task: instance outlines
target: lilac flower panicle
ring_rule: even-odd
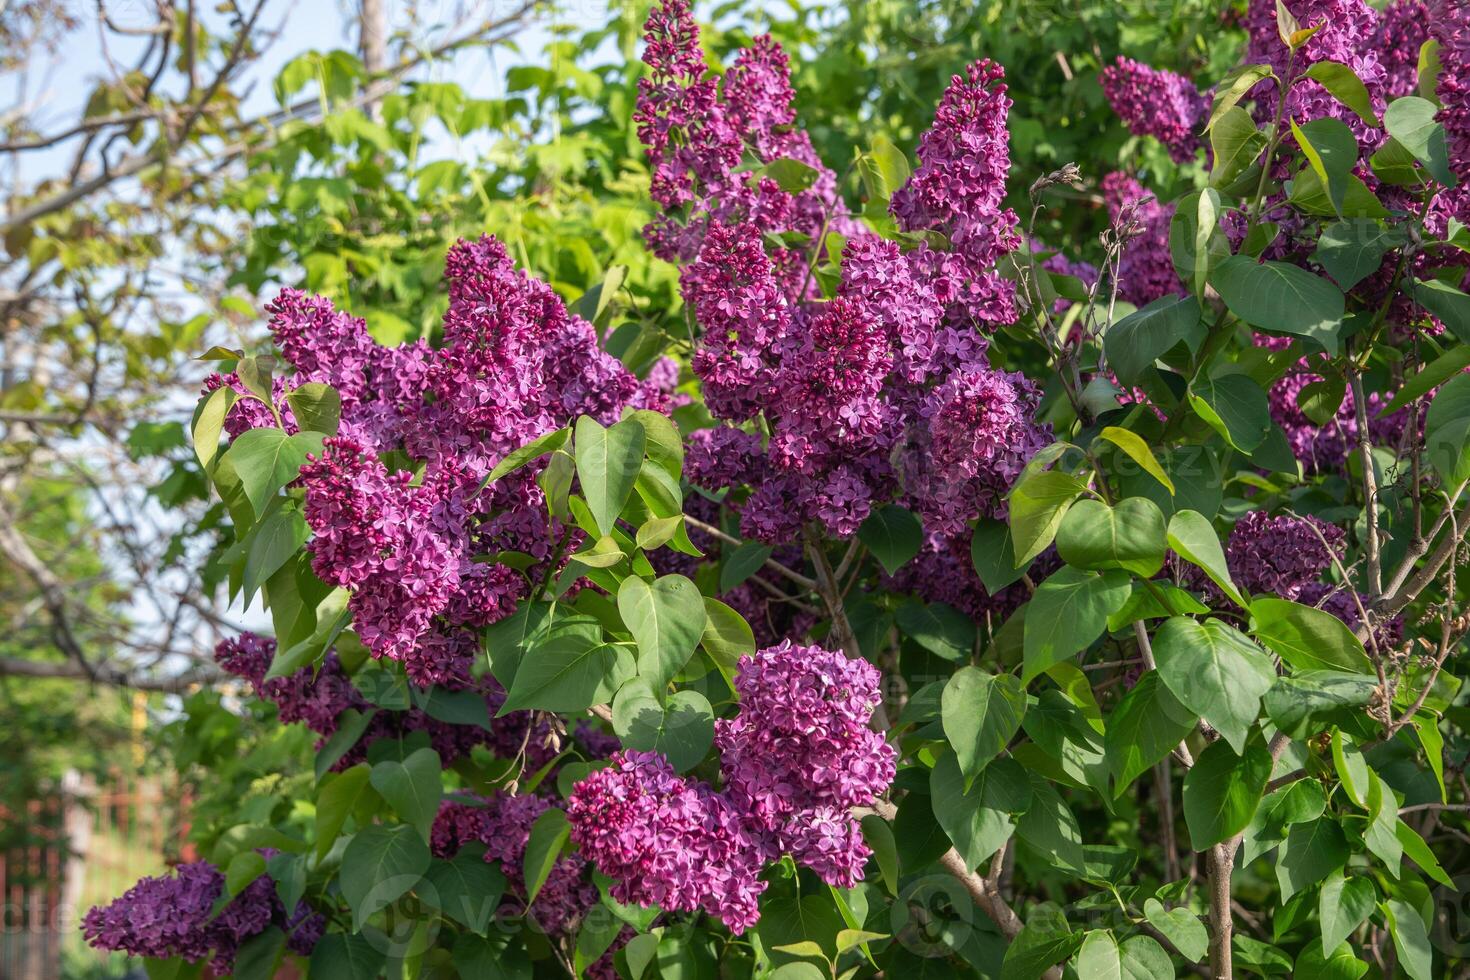
[[[1200,133],[1208,110],[1208,99],[1198,91],[1190,80],[1172,72],[1155,69],[1120,55],[1116,62],[1103,70],[1101,80],[1104,93],[1115,112],[1134,135],[1154,137],[1164,144],[1175,162],[1192,160],[1201,146]]]
[[[250,883],[215,915],[214,908],[224,892],[225,875],[211,863],[200,861],[178,865],[170,875],[143,878],[110,904],[91,908],[82,921],[85,940],[94,947],[155,959],[181,958],[193,964],[207,959],[217,974],[230,974],[239,945],[273,925],[284,928],[292,952],[308,956],[325,929],[325,918],[302,902],[287,916],[277,894],[274,881],[265,875]]]
[[[1345,533],[1342,529],[1309,516],[1280,515],[1272,518],[1262,511],[1249,511],[1238,520],[1231,532],[1226,550],[1226,559],[1233,581],[1249,594],[1270,593],[1295,601],[1308,586],[1319,581],[1322,575],[1332,564],[1334,556],[1343,557]],[[1332,552],[1323,547],[1324,539]]]

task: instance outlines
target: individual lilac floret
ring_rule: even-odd
[[[1104,69],[1100,77],[1103,90],[1114,111],[1134,135],[1154,137],[1162,142],[1176,162],[1184,162],[1194,158],[1201,145],[1200,133],[1209,103],[1189,79],[1169,71],[1156,69],[1120,55],[1115,64]]]
[[[1309,516],[1303,517],[1287,514],[1271,517],[1261,511],[1249,511],[1234,525],[1226,551],[1227,563],[1234,583],[1249,594],[1270,593],[1295,601],[1307,586],[1317,582],[1332,563],[1334,553],[1340,558],[1344,552],[1344,533],[1342,529]],[[1332,549],[1331,553],[1322,546],[1323,539]]]
[[[567,807],[573,842],[597,869],[614,880],[610,894],[620,902],[658,906],[669,911],[702,911],[719,918],[737,935],[753,925],[759,917],[758,898],[767,885],[758,878],[763,862],[763,849],[742,826],[741,817],[729,799],[702,784],[678,776],[663,756],[626,750],[613,756],[610,764],[576,784]]]
[[[788,853],[831,883],[851,887],[860,876],[869,851],[855,827],[850,807],[870,805],[888,786],[895,773],[896,751],[868,724],[880,702],[880,672],[870,664],[817,646],[799,646],[786,641],[741,658],[735,686],[741,697],[739,714],[716,722],[716,741],[727,792],[745,820],[772,838],[776,850]]]

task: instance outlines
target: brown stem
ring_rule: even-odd
[[[832,622],[829,638],[854,659],[862,659],[861,650],[845,610],[840,585],[823,549],[820,537],[814,532],[808,530],[806,550],[815,572],[815,590],[823,600]]]
[[[1382,585],[1379,528],[1376,508],[1377,487],[1367,413],[1367,408],[1360,374],[1350,359],[1347,373],[1353,396],[1357,428],[1357,441],[1363,469],[1363,484],[1366,531],[1365,547],[1367,563],[1367,590],[1374,598],[1381,594]]]
[[[1231,945],[1232,941],[1233,923],[1230,898],[1233,851],[1226,842],[1211,847],[1209,855],[1210,908],[1209,912],[1210,934],[1209,954],[1210,960],[1210,975],[1217,980],[1231,980],[1233,974]]]

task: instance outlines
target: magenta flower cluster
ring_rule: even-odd
[[[749,496],[735,500],[744,536],[777,544],[798,539],[805,524],[818,523],[835,536],[850,537],[880,503],[900,498],[933,522],[932,538],[962,532],[965,519],[999,510],[998,495],[1048,436],[1032,419],[1040,393],[1021,377],[991,367],[982,333],[1017,318],[1014,285],[1000,275],[996,264],[1019,245],[1015,215],[1002,207],[1009,167],[1006,116],[1009,106],[999,66],[981,61],[953,79],[918,149],[919,167],[892,198],[892,216],[917,245],[908,252],[846,219],[830,178],[795,119],[786,56],[766,37],[740,55],[720,86],[706,70],[688,4],[676,0],[656,6],[647,24],[648,77],[641,90],[637,119],[654,168],[652,196],[666,211],[646,232],[654,252],[683,263],[680,288],[702,336],[690,362],[712,414],[732,425],[701,436],[690,457],[690,479],[710,491],[749,486]],[[766,178],[730,170],[743,153],[765,163],[792,159],[815,170],[810,189],[788,195]],[[823,229],[842,233],[841,274],[826,299],[817,294],[814,267],[832,256],[817,234]],[[986,452],[966,468],[946,471],[929,458],[936,451],[957,459],[979,444]],[[738,427],[760,415],[769,435],[763,439]]]
[[[784,642],[741,659],[735,685],[740,697],[738,714],[716,722],[715,744],[721,755],[722,790],[677,774],[661,755],[629,751],[616,753],[611,764],[576,784],[567,806],[574,843],[599,870],[615,880],[612,893],[619,901],[713,914],[738,934],[759,918],[757,900],[767,885],[759,877],[765,865],[785,854],[832,885],[854,886],[870,853],[851,809],[871,804],[893,781],[897,752],[868,724],[880,701],[878,670],[871,665],[819,647]]]
[[[1176,162],[1191,160],[1202,146],[1201,136],[1209,103],[1190,80],[1173,72],[1155,69],[1129,58],[1121,56],[1100,74],[1103,91],[1114,111],[1134,135],[1154,137],[1162,143]]]
[[[1226,550],[1227,565],[1234,583],[1249,594],[1270,593],[1288,599],[1296,600],[1308,585],[1317,582],[1332,563],[1334,554],[1340,559],[1344,553],[1344,533],[1342,529],[1312,517],[1300,517],[1288,514],[1272,517],[1261,511],[1249,511],[1239,519],[1232,530]],[[1324,539],[1332,552],[1323,546]]]
[[[469,677],[461,651],[474,645],[470,631],[509,616],[549,560],[562,527],[547,522],[535,465],[484,487],[484,477],[505,454],[584,413],[611,423],[628,407],[666,411],[671,405],[667,366],[651,381],[640,381],[601,348],[593,325],[569,313],[549,286],[516,270],[501,243],[488,236],[451,247],[445,264],[450,293],[441,348],[420,343],[394,349],[375,344],[362,321],[334,310],[327,300],[287,289],[270,307],[272,336],[295,371],[275,380],[277,397],[308,381],[330,383],[343,399],[340,430],[302,472],[313,569],[322,582],[350,589],[354,628],[373,655],[401,661],[415,685],[463,685]],[[275,422],[268,407],[255,398],[241,398],[225,420],[231,435]],[[388,469],[381,457],[395,449],[425,463],[422,475]],[[207,391],[227,384],[243,392],[238,377],[215,375],[206,382]],[[506,551],[528,556],[516,568],[492,559]],[[282,413],[289,432],[296,427],[288,405]]]
[[[248,885],[215,915],[214,909],[225,891],[225,875],[210,862],[200,861],[178,865],[170,875],[142,878],[115,901],[89,910],[81,924],[86,941],[97,948],[157,959],[180,958],[194,964],[207,959],[216,974],[229,975],[241,943],[274,925],[286,932],[289,949],[302,956],[309,955],[323,933],[326,920],[302,901],[288,917],[277,894],[274,881],[264,874]]]
[[[472,638],[458,646],[431,647],[428,654],[439,662],[446,676],[464,679],[448,686],[472,690],[484,699],[490,721],[488,730],[478,725],[453,724],[433,717],[418,705],[401,712],[378,711],[356,744],[349,749],[334,768],[344,769],[364,760],[373,742],[423,731],[445,766],[469,754],[476,746],[482,746],[501,758],[514,759],[524,750],[527,767],[537,769],[555,757],[564,744],[545,718],[537,719],[533,712],[515,712],[495,717],[506,696],[491,677],[469,682],[469,666],[479,647]],[[308,666],[281,677],[265,679],[277,646],[274,640],[247,633],[217,645],[214,658],[223,669],[251,683],[257,697],[276,705],[282,723],[302,723],[325,741],[338,731],[343,710],[369,711],[372,706],[349,678],[336,654],[330,651],[316,668]],[[584,724],[572,733],[585,755],[603,757],[611,750],[606,737]]]

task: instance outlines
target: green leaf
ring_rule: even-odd
[[[1454,882],[1446,872],[1422,837],[1400,819],[1395,827],[1395,832],[1403,848],[1403,852],[1433,879],[1446,887],[1455,887]]]
[[[267,502],[282,487],[296,479],[309,453],[321,453],[323,437],[319,432],[299,432],[288,437],[282,430],[273,428],[254,428],[243,433],[232,442],[224,457],[237,474],[245,494],[257,514],[263,513]]]
[[[316,844],[315,849],[318,862],[325,858],[335,843],[347,819],[368,790],[370,767],[365,763],[360,763],[338,773],[328,774],[322,781],[317,792],[315,811]]]
[[[404,822],[418,829],[425,841],[429,840],[430,832],[443,792],[440,774],[442,769],[440,757],[431,747],[416,750],[402,760],[386,760],[373,766],[370,777],[371,784]]]
[[[617,605],[619,613],[638,645],[638,674],[648,681],[652,690],[660,692],[687,663],[704,635],[706,620],[704,598],[692,581],[681,575],[664,575],[651,584],[636,576],[628,576],[617,589]]]
[[[672,694],[663,705],[645,680],[640,676],[623,685],[612,703],[613,725],[625,748],[662,754],[678,772],[686,772],[702,761],[714,742],[714,717],[709,701],[697,691],[683,690]]]
[[[454,941],[451,955],[455,976],[485,980],[533,980],[533,966],[522,944],[500,937],[489,939],[470,933],[461,933]]]
[[[1214,161],[1210,177],[1211,186],[1219,188],[1227,186],[1258,159],[1267,142],[1266,134],[1259,130],[1249,113],[1237,106],[1231,106],[1217,119],[1210,131],[1210,140]]]
[[[530,650],[518,669],[506,700],[499,714],[531,708],[550,711],[569,712],[582,711],[595,704],[607,703],[616,691],[635,671],[634,657],[624,645],[598,642],[581,632],[553,632]]]
[[[521,468],[537,458],[562,448],[571,436],[571,428],[564,427],[547,433],[516,449],[501,459],[492,469],[483,482],[488,485]]]
[[[1213,582],[1229,597],[1242,607],[1248,604],[1232,581],[1219,539],[1209,521],[1196,511],[1182,510],[1175,513],[1169,523],[1167,535],[1169,545],[1181,557],[1202,569]]]
[[[429,865],[431,856],[427,845],[414,828],[406,825],[388,827],[374,825],[359,831],[348,844],[343,856],[339,880],[343,895],[353,913],[353,929],[360,932],[365,921],[379,910],[388,906],[416,886]]]
[[[642,462],[646,440],[644,427],[636,421],[626,420],[605,428],[588,415],[577,418],[575,426],[574,451],[577,473],[583,495],[599,531],[604,535],[610,534],[635,485]]]
[[[528,903],[533,902],[546,881],[569,839],[570,825],[562,809],[552,808],[541,813],[531,828],[523,858],[523,875]]]
[[[1414,280],[1413,295],[1416,301],[1445,324],[1451,333],[1463,343],[1470,344],[1470,296],[1439,280]]]
[[[876,510],[859,528],[858,537],[890,575],[917,555],[923,543],[923,531],[921,522],[912,512],[894,505],[886,505]]]
[[[1157,671],[1148,671],[1124,695],[1107,720],[1104,738],[1107,761],[1114,785],[1113,794],[1115,799],[1140,775],[1165,758],[1195,727],[1199,717],[1183,706],[1162,681]]]
[[[1345,709],[1355,708],[1368,703],[1376,686],[1376,678],[1370,675],[1324,670],[1309,670],[1291,676],[1278,678],[1266,695],[1264,701],[1267,713],[1278,730],[1292,738],[1306,738],[1326,730],[1335,716]]]
[[[314,980],[377,980],[386,960],[386,953],[372,940],[365,936],[339,933],[329,933],[321,938],[313,949],[310,960],[310,977]]]
[[[574,305],[575,313],[599,327],[606,327],[607,323],[605,316],[611,304],[627,277],[629,269],[626,265],[615,264],[608,266],[603,280],[586,292]]]
[[[1319,914],[1322,931],[1321,943],[1324,955],[1328,955],[1347,939],[1369,916],[1377,905],[1377,889],[1370,877],[1360,876],[1345,878],[1341,870],[1335,870],[1323,884],[1319,896]]]
[[[1186,959],[1196,962],[1203,958],[1208,950],[1209,938],[1207,930],[1197,915],[1186,908],[1167,909],[1156,897],[1145,900],[1144,911],[1146,920],[1170,941]]]
[[[1283,903],[1297,892],[1313,886],[1326,879],[1328,875],[1344,866],[1348,857],[1348,849],[1342,830],[1330,816],[1324,816],[1315,820],[1293,824],[1280,848],[1276,862],[1277,879],[1283,893]]]
[[[1009,521],[1012,533],[1017,566],[1028,563],[1050,545],[1061,522],[1073,502],[1086,488],[1082,482],[1067,472],[1052,470],[1033,472],[1023,476],[1009,494]]]
[[[1104,348],[1107,359],[1122,384],[1137,384],[1157,360],[1182,342],[1193,352],[1206,338],[1207,329],[1201,322],[1201,307],[1194,295],[1180,296],[1171,295],[1158,299],[1111,325],[1104,336]]]
[[[1243,635],[1219,620],[1210,619],[1200,623],[1185,617],[1167,619],[1154,638],[1154,652],[1160,676],[1180,702],[1214,726],[1237,753],[1244,753],[1249,731],[1259,713],[1261,698],[1275,680],[1275,670],[1268,656]]]
[[[286,394],[286,400],[300,429],[318,432],[327,437],[336,436],[340,425],[341,401],[339,394],[332,386],[318,382],[306,382]]]
[[[465,847],[451,860],[434,859],[425,873],[421,892],[426,901],[475,933],[484,934],[506,888],[506,879],[500,868],[484,859],[482,849]]]
[[[733,670],[740,657],[754,652],[756,648],[753,630],[742,616],[727,604],[706,596],[703,600],[707,619],[700,642],[716,663],[726,670]]]
[[[1247,65],[1234,70],[1221,80],[1215,88],[1214,99],[1209,120],[1205,129],[1213,130],[1230,108],[1234,107],[1244,96],[1262,80],[1276,77],[1269,65]]]
[[[1359,980],[1368,971],[1368,965],[1355,956],[1350,946],[1344,944],[1337,947],[1330,956],[1324,957],[1318,944],[1309,943],[1302,949],[1293,965],[1293,980]]]
[[[944,732],[954,749],[967,787],[988,763],[1002,752],[1019,729],[1026,706],[1026,696],[1022,684],[1012,675],[993,675],[973,666],[965,666],[949,678],[941,695],[941,716]]]
[[[1306,337],[1317,342],[1332,356],[1337,354],[1338,334],[1344,316],[1345,300],[1342,291],[1329,281],[1292,264],[1270,261],[1261,263],[1244,256],[1230,256],[1213,270],[1210,281],[1233,314],[1258,329]]]
[[[1433,953],[1424,921],[1420,914],[1412,905],[1398,898],[1390,898],[1381,905],[1398,955],[1399,964],[1412,980],[1431,980]]]
[[[1343,105],[1355,113],[1369,127],[1378,128],[1382,125],[1373,109],[1372,100],[1365,85],[1351,68],[1344,64],[1333,61],[1319,61],[1311,65],[1306,72],[1307,77],[1316,81]]]
[[[1080,977],[1086,977],[1090,980],[1122,980],[1123,976],[1120,950],[1116,941],[1111,932],[1107,930],[1093,930],[1088,932],[1076,957],[1074,964]]]
[[[938,656],[948,660],[957,661],[968,659],[974,650],[977,637],[975,625],[971,619],[949,605],[942,603],[926,603],[919,599],[910,599],[898,608],[894,620],[902,632],[923,647]]]
[[[1267,393],[1253,379],[1243,374],[1229,374],[1216,378],[1198,378],[1191,385],[1188,396],[1191,408],[1233,447],[1248,454],[1262,446],[1273,427]]]
[[[362,711],[348,708],[338,715],[336,731],[331,735],[318,751],[315,763],[316,778],[320,780],[359,740],[370,724],[378,709],[372,708]]]
[[[1243,831],[1250,822],[1260,802],[1272,768],[1272,756],[1260,739],[1252,740],[1239,756],[1224,739],[1210,743],[1200,754],[1184,779],[1183,802],[1185,817],[1193,850],[1202,851]]]
[[[1391,401],[1378,412],[1378,418],[1386,418],[1439,386],[1449,379],[1463,372],[1466,367],[1470,367],[1470,344],[1454,346],[1407,380]]]
[[[1470,374],[1460,374],[1445,383],[1434,396],[1425,417],[1425,445],[1430,462],[1449,486],[1456,486],[1470,478]]]
[[[971,553],[972,563],[986,590],[992,596],[1021,578],[1029,566],[1017,567],[1011,530],[1007,523],[987,518],[981,518],[976,521],[971,540]]]
[[[1334,669],[1365,674],[1373,673],[1373,668],[1362,643],[1340,619],[1320,609],[1279,598],[1263,597],[1252,600],[1250,607],[1253,625],[1250,633],[1296,670]]]
[[[1032,804],[1019,819],[1016,830],[1017,837],[1053,867],[1065,873],[1079,876],[1084,873],[1085,857],[1080,826],[1070,808],[1047,779],[1032,773]]]
[[[1127,497],[1113,507],[1094,499],[1084,499],[1074,504],[1064,519],[1056,535],[1057,554],[1069,565],[1090,570],[1120,569],[1133,572],[1143,578],[1150,578],[1162,568],[1167,551],[1166,526],[1163,514],[1153,502],[1144,497]]]
[[[868,813],[861,818],[861,828],[864,840],[873,853],[873,857],[878,866],[880,875],[885,886],[891,895],[897,895],[899,880],[899,864],[897,847],[892,828],[878,814]]]
[[[238,397],[234,389],[229,387],[220,387],[211,393],[202,403],[194,421],[192,431],[195,451],[201,466],[208,467],[218,450],[225,419]]]
[[[1116,569],[1098,574],[1064,566],[1038,587],[1029,604],[1023,634],[1024,663],[1022,680],[1026,683],[1052,665],[1067,659],[1086,648],[1103,633],[1110,615],[1126,602],[1131,592],[1130,577],[1127,572]]]
[[[1173,980],[1175,972],[1169,955],[1159,943],[1150,936],[1138,935],[1125,940],[1121,946],[1122,974],[1125,980]]]
[[[1396,230],[1391,231],[1379,222],[1371,219],[1358,218],[1334,222],[1323,230],[1311,259],[1322,265],[1343,291],[1349,290],[1379,269],[1388,250],[1401,244],[1401,237]]]
[[[248,606],[256,590],[298,552],[311,532],[298,510],[292,509],[277,509],[249,533],[249,547],[244,570],[242,601]]]
[[[230,975],[237,980],[271,980],[275,977],[285,950],[286,935],[278,926],[268,926],[265,930],[243,940],[236,953]]]
[[[720,574],[720,592],[728,592],[744,582],[757,572],[770,557],[773,551],[772,547],[757,541],[746,541],[727,552],[723,553]]]
[[[647,409],[638,409],[628,414],[627,418],[642,426],[645,431],[645,450],[649,459],[677,482],[683,472],[684,451],[683,442],[678,429],[672,420],[663,413]]]
[[[1044,908],[1033,912],[1028,922],[1006,948],[1000,976],[1002,980],[1039,980],[1049,967],[1066,959],[1081,945],[1083,935],[1071,932],[1063,915],[1054,908]]]
[[[1172,497],[1176,492],[1175,485],[1159,463],[1149,446],[1141,437],[1129,430],[1113,426],[1106,426],[1102,430],[1098,437],[1114,444],[1166,489]]]
[[[1341,217],[1348,189],[1358,157],[1357,142],[1350,129],[1339,120],[1329,117],[1311,121],[1299,127],[1293,119],[1290,123],[1291,131],[1327,193],[1334,210]]]
[[[1443,125],[1436,120],[1438,107],[1428,100],[1414,96],[1405,96],[1390,102],[1383,116],[1384,126],[1390,135],[1419,161],[1441,185],[1453,188],[1458,183],[1449,163],[1446,134]]]
[[[238,853],[231,859],[226,869],[225,880],[225,893],[231,897],[236,896],[258,878],[266,872],[266,858],[258,852],[253,850]]]
[[[762,176],[775,180],[782,190],[790,194],[798,194],[810,188],[816,182],[820,175],[818,171],[810,165],[794,159],[784,157],[771,161],[757,172]]]
[[[954,755],[948,754],[942,757],[930,773],[929,791],[934,815],[969,869],[980,867],[1011,837],[1016,827],[1016,814],[1026,811],[1032,800],[1032,792],[1025,770],[1013,760],[1007,758],[995,759],[969,786]]]

